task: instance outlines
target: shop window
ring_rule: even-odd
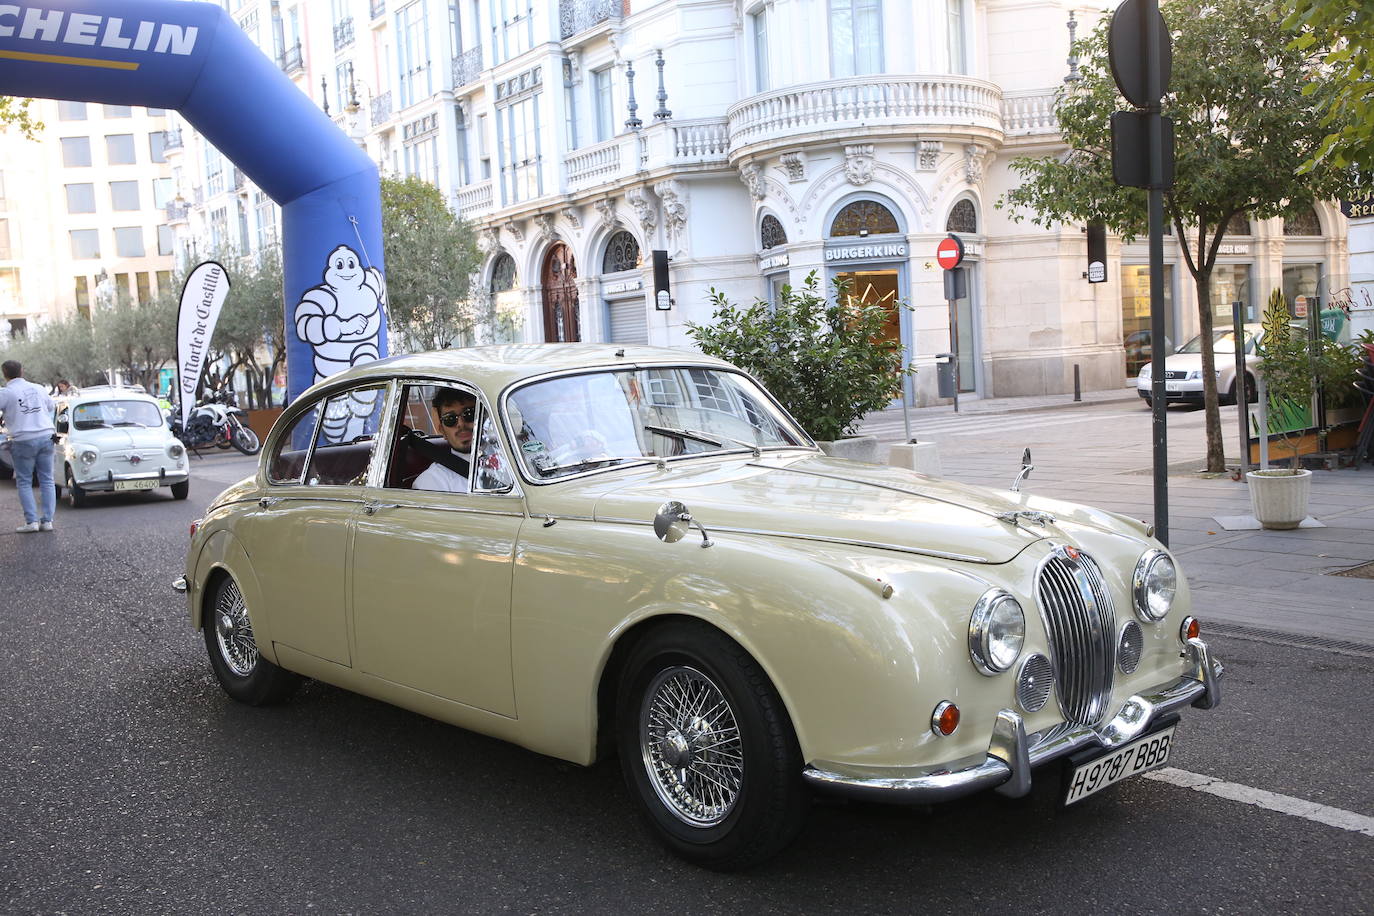
[[[851,203],[842,208],[833,221],[830,232],[830,237],[860,236],[896,233],[900,231],[897,221],[889,209],[882,204],[871,200],[860,200]]]
[[[1309,207],[1284,220],[1284,236],[1318,236],[1322,235],[1320,223],[1314,210]]]
[[[1138,375],[1140,367],[1153,357],[1151,317],[1150,276],[1148,265],[1121,265],[1121,293],[1123,344],[1125,351],[1127,376],[1133,378]],[[1174,332],[1174,311],[1172,298],[1173,276],[1173,265],[1165,264],[1164,269],[1164,310],[1166,338],[1164,342],[1166,355],[1173,352]]]
[[[787,244],[788,240],[784,229],[778,219],[770,214],[763,216],[761,227],[761,244],[764,251]]]
[[[508,254],[503,252],[497,258],[493,268],[490,291],[494,294],[514,289],[517,284],[516,266],[512,257]]]
[[[945,227],[947,232],[973,234],[977,233],[977,224],[976,211],[972,202],[966,199],[957,202],[951,210]]]
[[[637,241],[632,234],[627,231],[619,231],[609,240],[603,260],[602,273],[613,273],[635,269],[640,266],[640,248]]]

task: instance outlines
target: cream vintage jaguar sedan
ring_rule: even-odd
[[[1109,512],[823,456],[793,419],[750,377],[726,363],[673,350],[595,345],[529,345],[452,350],[376,361],[322,382],[286,409],[267,440],[258,472],[217,497],[192,534],[183,580],[192,624],[202,629],[213,669],[228,695],[252,705],[285,700],[305,675],[583,765],[614,749],[650,829],[680,856],[713,868],[740,868],[778,852],[800,830],[810,791],[927,804],[991,789],[1013,796],[1028,793],[1035,767],[1068,759],[1067,803],[1167,761],[1179,708],[1218,704],[1220,667],[1199,637],[1185,582],[1147,525]]]

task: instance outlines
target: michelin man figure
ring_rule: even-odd
[[[377,268],[364,268],[356,252],[341,244],[329,256],[321,284],[310,288],[303,295],[294,312],[295,330],[300,339],[312,346],[316,383],[354,365],[379,359],[378,339],[386,297],[384,281]],[[375,431],[371,418],[376,406],[376,392],[365,392],[349,397],[346,407],[336,399],[331,400],[323,425],[324,437],[331,442],[347,442]]]

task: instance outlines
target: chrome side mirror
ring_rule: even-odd
[[[1024,449],[1021,461],[1021,467],[1014,480],[1010,488],[1012,492],[1019,492],[1021,482],[1029,476],[1034,467],[1031,458],[1030,450],[1028,447]]]
[[[694,519],[682,502],[671,500],[659,507],[653,521],[654,532],[658,538],[666,543],[675,543],[688,534],[693,524],[700,530],[703,538],[702,548],[712,547],[712,542],[701,524]]]

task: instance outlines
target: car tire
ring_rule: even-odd
[[[65,484],[68,500],[72,508],[82,508],[86,506],[87,502],[87,492],[82,488],[75,484],[73,474],[71,469],[68,465],[65,470]]]
[[[1153,404],[1153,400],[1151,396],[1144,396],[1142,400],[1147,409],[1152,409]]]
[[[633,648],[624,666],[617,697],[616,737],[622,770],[628,786],[651,832],[675,854],[696,864],[723,872],[744,868],[775,855],[793,840],[805,820],[808,798],[801,776],[803,762],[787,711],[763,670],[742,647],[715,629],[700,623],[673,623],[654,630]],[[702,709],[720,710],[709,723],[702,718]]]
[[[172,496],[176,500],[183,500],[188,497],[190,487],[189,480],[172,484],[170,487]]]
[[[216,583],[210,604],[204,610],[202,629],[212,668],[222,688],[231,698],[251,706],[271,705],[284,702],[298,689],[303,678],[270,662],[259,654],[254,638],[251,619],[239,586],[232,576],[225,575]]]

